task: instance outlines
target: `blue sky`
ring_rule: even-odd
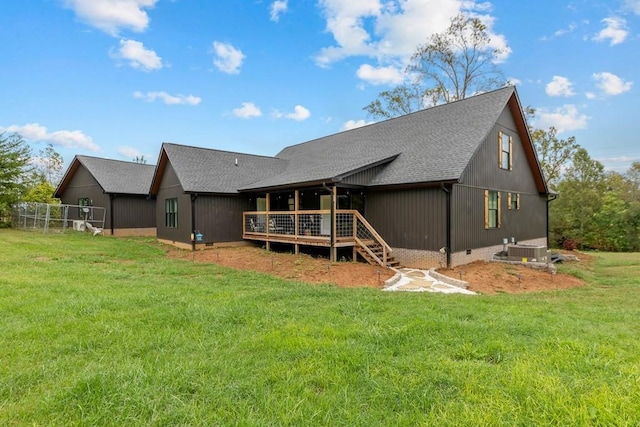
[[[447,29],[451,17],[462,11],[480,17],[489,27],[493,45],[507,51],[499,67],[517,87],[522,104],[537,108],[535,127],[557,127],[561,138],[572,136],[608,169],[624,172],[632,161],[640,161],[640,143],[636,123],[640,107],[640,0],[578,1],[539,0],[534,2],[443,0],[22,0],[4,2],[0,16],[0,130],[20,132],[36,152],[50,142],[68,163],[76,153],[129,161],[141,155],[155,164],[161,143],[166,142],[273,156],[284,147],[371,122],[362,108],[382,92],[404,81],[403,69],[415,48],[431,34]]]

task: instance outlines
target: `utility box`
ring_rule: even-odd
[[[76,231],[85,231],[85,222],[82,220],[73,220],[73,230]]]
[[[547,263],[549,260],[548,250],[545,246],[525,245],[510,245],[508,248],[508,260],[512,261],[533,262]]]

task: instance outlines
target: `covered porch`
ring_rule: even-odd
[[[256,199],[256,210],[243,212],[243,239],[264,241],[268,250],[271,243],[293,244],[295,253],[299,253],[300,246],[320,246],[330,248],[330,261],[336,262],[338,248],[352,248],[352,259],[356,259],[359,253],[368,263],[386,266],[393,266],[397,265],[392,256],[390,247],[368,222],[358,209],[350,209],[362,204],[361,193],[352,203],[349,191],[342,189],[340,196],[337,186],[323,188],[317,191],[313,189],[266,193]],[[349,209],[337,209],[340,207],[349,207]],[[305,190],[308,194],[304,195]]]

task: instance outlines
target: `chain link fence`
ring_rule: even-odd
[[[90,223],[93,227],[103,229],[105,224],[106,214],[106,208],[102,207],[61,204],[53,204],[22,202],[13,206],[11,219],[12,227],[17,229],[31,231],[40,231],[44,233],[57,232],[64,232],[69,229],[79,231],[84,231],[87,223]]]

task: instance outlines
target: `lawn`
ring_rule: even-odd
[[[233,425],[260,426],[275,425],[416,426],[555,425],[588,426],[639,425],[640,407],[640,254],[596,254],[591,269],[572,267],[589,284],[583,288],[533,294],[473,296],[420,293],[390,293],[368,288],[348,288],[291,282],[269,276],[165,257],[162,247],[150,239],[119,239],[76,233],[54,236],[0,229],[0,425]]]

